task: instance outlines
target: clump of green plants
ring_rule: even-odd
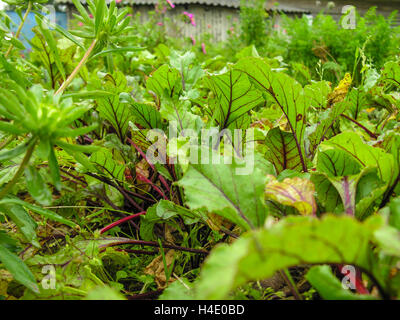
[[[253,44],[257,47],[263,47],[266,42],[267,14],[264,7],[264,1],[260,1],[241,1],[240,14],[241,23],[240,21],[241,34],[242,40],[247,46]]]
[[[355,29],[346,29],[342,27],[341,23],[345,16],[339,21],[335,21],[332,16],[321,13],[315,17],[311,21],[305,16],[296,19],[284,18],[283,26],[285,33],[281,36],[271,38],[271,43],[275,43],[278,39],[278,46],[285,46],[287,49],[282,55],[286,61],[300,62],[306,66],[315,77],[315,66],[320,61],[324,64],[327,71],[331,76],[331,81],[344,72],[352,70],[355,68],[362,69],[354,57],[357,48],[364,48],[367,57],[378,69],[382,67],[388,59],[397,55],[398,47],[399,28],[395,24],[395,19],[398,12],[394,12],[387,18],[377,13],[375,8],[373,7],[362,17],[357,13]],[[347,39],[347,41],[342,41],[342,39]]]

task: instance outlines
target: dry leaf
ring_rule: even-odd
[[[159,255],[145,268],[144,273],[155,277],[155,281],[159,289],[162,289],[167,287],[165,270],[164,269],[164,264],[162,255]],[[165,253],[165,257],[167,268],[170,269],[174,261],[175,250],[166,250]],[[174,280],[175,281],[171,276],[168,281],[170,285]]]
[[[149,165],[145,159],[142,159],[138,164],[137,162],[136,169],[136,174],[137,176],[141,176],[147,178],[149,178]]]
[[[271,129],[275,126],[273,124],[270,120],[263,118],[259,120],[252,123],[251,126],[252,128],[256,128],[265,129],[265,127],[267,127]]]
[[[211,229],[215,231],[219,231],[223,225],[227,230],[228,229],[232,227],[232,223],[231,222],[220,215],[219,215],[211,213],[208,214],[208,218],[206,221],[208,225]]]
[[[7,291],[9,283],[13,280],[13,275],[12,277],[11,273],[6,270],[0,270],[0,296],[9,297]]]

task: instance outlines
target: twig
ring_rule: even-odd
[[[116,251],[124,252],[136,254],[153,255],[159,254],[158,253],[158,251],[151,251],[141,250],[125,249],[117,248]]]
[[[87,182],[82,178],[78,176],[76,176],[68,171],[68,170],[63,169],[65,168],[60,167],[60,170],[70,176],[76,180],[81,182],[81,183],[86,185],[87,187]]]
[[[159,242],[128,239],[122,239],[119,241],[115,241],[115,242],[102,245],[99,247],[105,247],[121,245],[127,244],[138,245],[157,247],[159,247]],[[186,248],[186,247],[177,246],[163,243],[162,245],[164,248],[175,249],[173,250],[184,251],[194,253],[203,254],[207,255],[210,253],[208,251],[201,249]]]

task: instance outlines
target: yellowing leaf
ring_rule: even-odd
[[[292,178],[287,178],[280,182],[273,176],[269,176],[270,180],[267,184],[265,189],[265,193],[266,197],[279,203],[284,205],[291,206],[295,208],[303,215],[315,215],[316,211],[316,204],[314,196],[315,189],[313,183],[309,180],[296,177]]]
[[[229,220],[225,219],[223,216],[212,213],[209,213],[206,222],[211,229],[215,231],[217,231],[221,230],[221,227],[224,227],[228,229],[231,227],[232,227],[232,223],[229,222]]]

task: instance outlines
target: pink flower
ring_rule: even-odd
[[[127,17],[132,17],[132,14],[127,14]]]
[[[122,0],[116,0],[116,3],[118,3],[122,2]]]
[[[175,6],[170,0],[166,0],[168,4],[169,4],[171,8],[175,8]]]
[[[208,23],[207,28],[209,28],[210,30],[211,26],[210,23],[209,25]]]
[[[201,44],[202,52],[205,54],[207,54],[206,50],[205,45],[204,43]]]
[[[78,25],[80,27],[82,27],[84,24],[81,22],[79,22]]]
[[[159,26],[163,26],[163,23],[162,22],[158,22],[157,25]]]
[[[185,15],[189,18],[192,25],[195,26],[196,26],[195,20],[194,19],[194,15],[185,11],[184,13],[183,11],[183,15]]]
[[[279,28],[279,26],[280,25],[276,24],[275,23],[274,28],[278,29],[276,28]]]
[[[193,47],[196,43],[196,41],[194,37],[192,35],[191,38]]]
[[[91,14],[89,14],[89,16],[92,20],[93,19],[93,15]]]

